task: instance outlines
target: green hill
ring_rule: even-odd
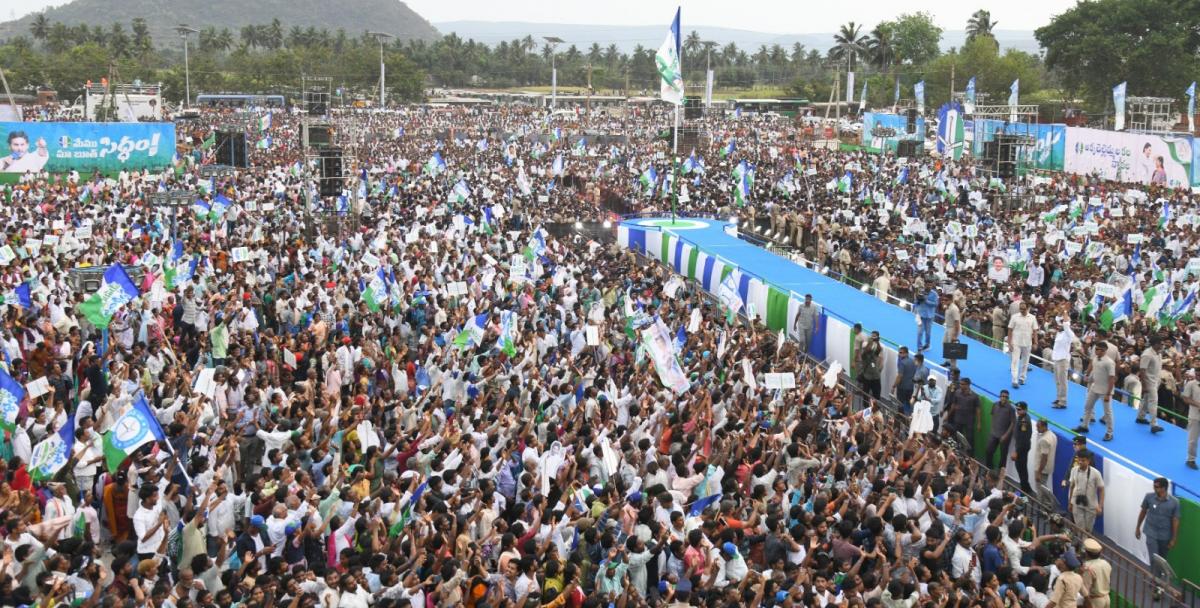
[[[265,25],[278,18],[286,31],[294,26],[324,28],[332,32],[343,28],[349,36],[356,36],[367,30],[390,33],[401,40],[418,39],[432,41],[440,35],[431,24],[399,0],[249,0],[210,0],[203,2],[187,0],[76,0],[60,7],[48,9],[44,14],[49,21],[71,26],[81,24],[107,26],[113,22],[121,22],[126,26],[135,18],[140,17],[146,20],[156,46],[178,44],[178,37],[172,28],[182,23],[198,29],[210,26],[230,28],[235,34],[243,25]],[[19,19],[0,24],[0,41],[22,35],[31,37],[31,26],[38,14],[31,14]]]

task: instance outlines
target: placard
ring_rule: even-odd
[[[379,267],[381,263],[378,257],[369,252],[364,252],[361,258],[363,262],[368,267],[373,269]]]
[[[91,226],[83,226],[74,230],[74,238],[81,240],[86,240],[91,238],[92,234],[92,230]]]
[[[1036,248],[1037,242],[1037,237],[1031,237],[1029,238],[1025,238],[1020,240],[1020,245],[1023,251],[1030,251]]]
[[[297,366],[297,359],[295,354],[289,350],[283,348],[283,357],[285,365],[291,368],[295,369]]]
[[[589,346],[600,346],[599,332],[599,328],[594,325],[585,325],[586,339],[586,344]]]
[[[785,373],[768,373],[764,375],[764,386],[768,389],[778,389],[783,390],[795,388],[795,375],[792,371]]]
[[[1067,254],[1072,256],[1076,255],[1082,251],[1083,245],[1084,244],[1073,241],[1068,240],[1064,242],[1064,249]]]
[[[1142,243],[1144,239],[1144,235],[1140,234],[1131,234],[1126,235],[1126,240],[1128,244],[1134,245]]]
[[[215,380],[215,368],[204,368],[198,374],[195,381],[194,388],[195,392],[203,394],[212,400],[216,389]]]
[[[752,389],[757,389],[757,383],[755,379],[751,361],[747,358],[742,359],[742,370],[744,379],[750,387]]]
[[[250,257],[250,253],[248,247],[236,247],[231,250],[231,258],[234,263],[240,263],[249,261]]]
[[[0,246],[0,265],[7,265],[15,259],[16,255],[13,249],[9,245]]]
[[[29,399],[35,399],[50,392],[51,388],[47,378],[43,376],[30,382],[25,385]]]
[[[1115,298],[1117,294],[1117,290],[1116,287],[1110,284],[1097,282],[1093,284],[1093,290],[1096,295],[1108,298]]]

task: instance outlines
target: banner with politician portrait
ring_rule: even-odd
[[[1193,142],[1192,137],[1108,131],[1084,128],[1066,128],[1065,170],[1070,173],[1085,175],[1097,174],[1101,179],[1144,184],[1155,184],[1173,188],[1193,186]]]
[[[45,122],[0,122],[0,143],[3,147],[0,159],[0,173],[21,175],[32,172],[66,173],[74,170],[86,175],[98,171],[106,175],[114,175],[122,171],[160,170],[171,166],[175,152],[175,125],[170,123],[67,123]]]

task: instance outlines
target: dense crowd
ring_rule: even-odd
[[[0,443],[0,525],[5,535],[0,605],[391,607],[396,606],[1063,606],[1107,589],[1108,570],[1096,541],[1034,526],[997,471],[979,466],[936,433],[897,422],[888,409],[761,327],[732,316],[693,285],[673,285],[667,269],[557,226],[580,219],[606,220],[612,200],[662,209],[672,166],[657,109],[551,116],[530,109],[409,109],[392,112],[346,112],[332,117],[348,159],[346,196],[318,200],[314,166],[298,146],[299,117],[275,111],[268,146],[252,151],[251,168],[209,180],[199,170],[212,159],[206,136],[229,117],[207,113],[181,124],[177,166],[160,174],[28,176],[6,189],[6,238],[14,253],[0,278],[7,296],[2,340],[5,374],[22,388],[20,403],[3,404],[4,441]],[[986,204],[950,204],[934,187],[894,181],[895,161],[792,147],[785,122],[712,120],[713,143],[676,175],[690,210],[768,214],[834,267],[891,268],[893,291],[955,288],[964,322],[1019,300],[1041,319],[1076,317],[1079,287],[1059,271],[1047,290],[1015,279],[990,284],[914,247],[957,217],[963,225],[978,220],[983,238],[964,243],[958,257],[1012,240]],[[913,396],[946,404],[942,427],[970,430],[981,406],[968,378],[946,396],[921,390]],[[728,175],[741,159],[754,164],[758,176],[744,211],[733,205]],[[1003,447],[1053,440],[1020,405]],[[1038,244],[1025,269],[1044,257],[1059,270],[1124,273],[1112,258],[1086,268]],[[176,214],[150,204],[154,192],[194,190],[199,203]],[[837,191],[848,162],[873,203]],[[1164,361],[1191,351],[1186,332],[1165,332]],[[73,440],[65,464],[42,457],[64,429]],[[940,179],[970,179],[970,165],[924,165]],[[1054,183],[1030,186],[1055,201],[1086,186]],[[1078,494],[1099,494],[1082,451]],[[1135,347],[1119,341],[1146,318],[1137,317],[1109,333],[1118,349]],[[767,374],[793,374],[795,389],[767,389]],[[104,272],[106,285],[92,295],[79,281]],[[863,365],[879,367],[878,345],[866,345]],[[1102,216],[1102,236],[1130,221]],[[902,230],[905,216],[925,218],[918,230]],[[1085,346],[1103,338],[1087,326],[1079,340]],[[914,251],[908,263],[896,259],[898,246]],[[110,301],[115,289],[137,297]],[[657,164],[654,181],[638,179]]]

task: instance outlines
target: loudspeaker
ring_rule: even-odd
[[[244,132],[236,131],[218,131],[216,135],[216,164],[241,168],[248,168],[246,136]]]
[[[909,134],[916,134],[916,122],[918,115],[918,111],[914,108],[907,109],[906,132]]]
[[[684,120],[703,119],[703,107],[700,98],[684,98]]]
[[[958,342],[945,342],[942,344],[943,348],[943,359],[948,360],[963,360],[967,359],[967,344]]]
[[[919,156],[923,150],[922,142],[914,140],[901,140],[897,142],[897,157],[915,158]]]
[[[310,115],[325,115],[327,110],[327,105],[326,94],[319,92],[308,91],[303,94],[306,112]]]
[[[342,168],[342,152],[340,148],[325,148],[320,151],[320,169],[319,192],[320,196],[341,196],[344,186],[344,178]]]

